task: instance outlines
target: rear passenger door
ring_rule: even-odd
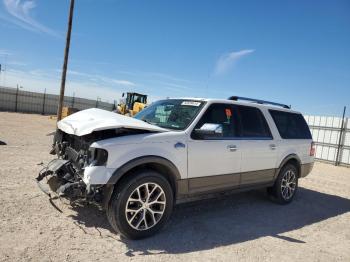
[[[240,125],[240,134],[241,144],[240,148],[242,156],[241,167],[241,185],[245,185],[252,184],[269,182],[273,180],[277,159],[277,146],[274,142],[270,129],[264,115],[260,109],[256,107],[238,105],[237,108]]]

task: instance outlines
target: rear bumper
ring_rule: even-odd
[[[303,164],[301,166],[300,175],[301,179],[303,177],[305,177],[312,171],[314,164],[314,162],[309,163]]]

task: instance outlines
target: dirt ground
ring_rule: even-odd
[[[321,163],[317,163],[311,175],[300,181],[300,189],[294,202],[286,206],[281,206],[270,202],[262,190],[237,194],[220,198],[179,205],[175,209],[171,220],[167,227],[154,237],[139,241],[127,241],[120,238],[110,227],[104,213],[91,206],[71,206],[59,200],[54,200],[63,213],[58,212],[49,202],[48,197],[38,189],[34,179],[41,168],[38,164],[42,162],[46,163],[53,157],[48,154],[52,137],[46,135],[54,130],[55,122],[46,116],[0,112],[0,140],[7,144],[0,147],[0,261],[121,261],[125,260],[176,261],[313,261],[350,261],[350,169]]]

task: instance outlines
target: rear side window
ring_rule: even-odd
[[[262,113],[258,108],[246,106],[237,106],[240,121],[241,137],[246,138],[254,138],[271,139],[272,137],[271,133],[265,118]]]
[[[282,139],[312,139],[312,137],[308,126],[304,118],[301,114],[285,112],[276,110],[269,110],[270,113],[276,125],[280,135]]]

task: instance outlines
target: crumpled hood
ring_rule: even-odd
[[[58,128],[64,132],[70,134],[81,136],[89,134],[95,131],[102,130],[121,128],[126,128],[143,130],[159,132],[164,132],[169,130],[153,125],[149,124],[143,121],[133,118],[104,110],[100,109],[93,108],[81,111],[80,111],[69,116],[63,119],[57,123]]]

